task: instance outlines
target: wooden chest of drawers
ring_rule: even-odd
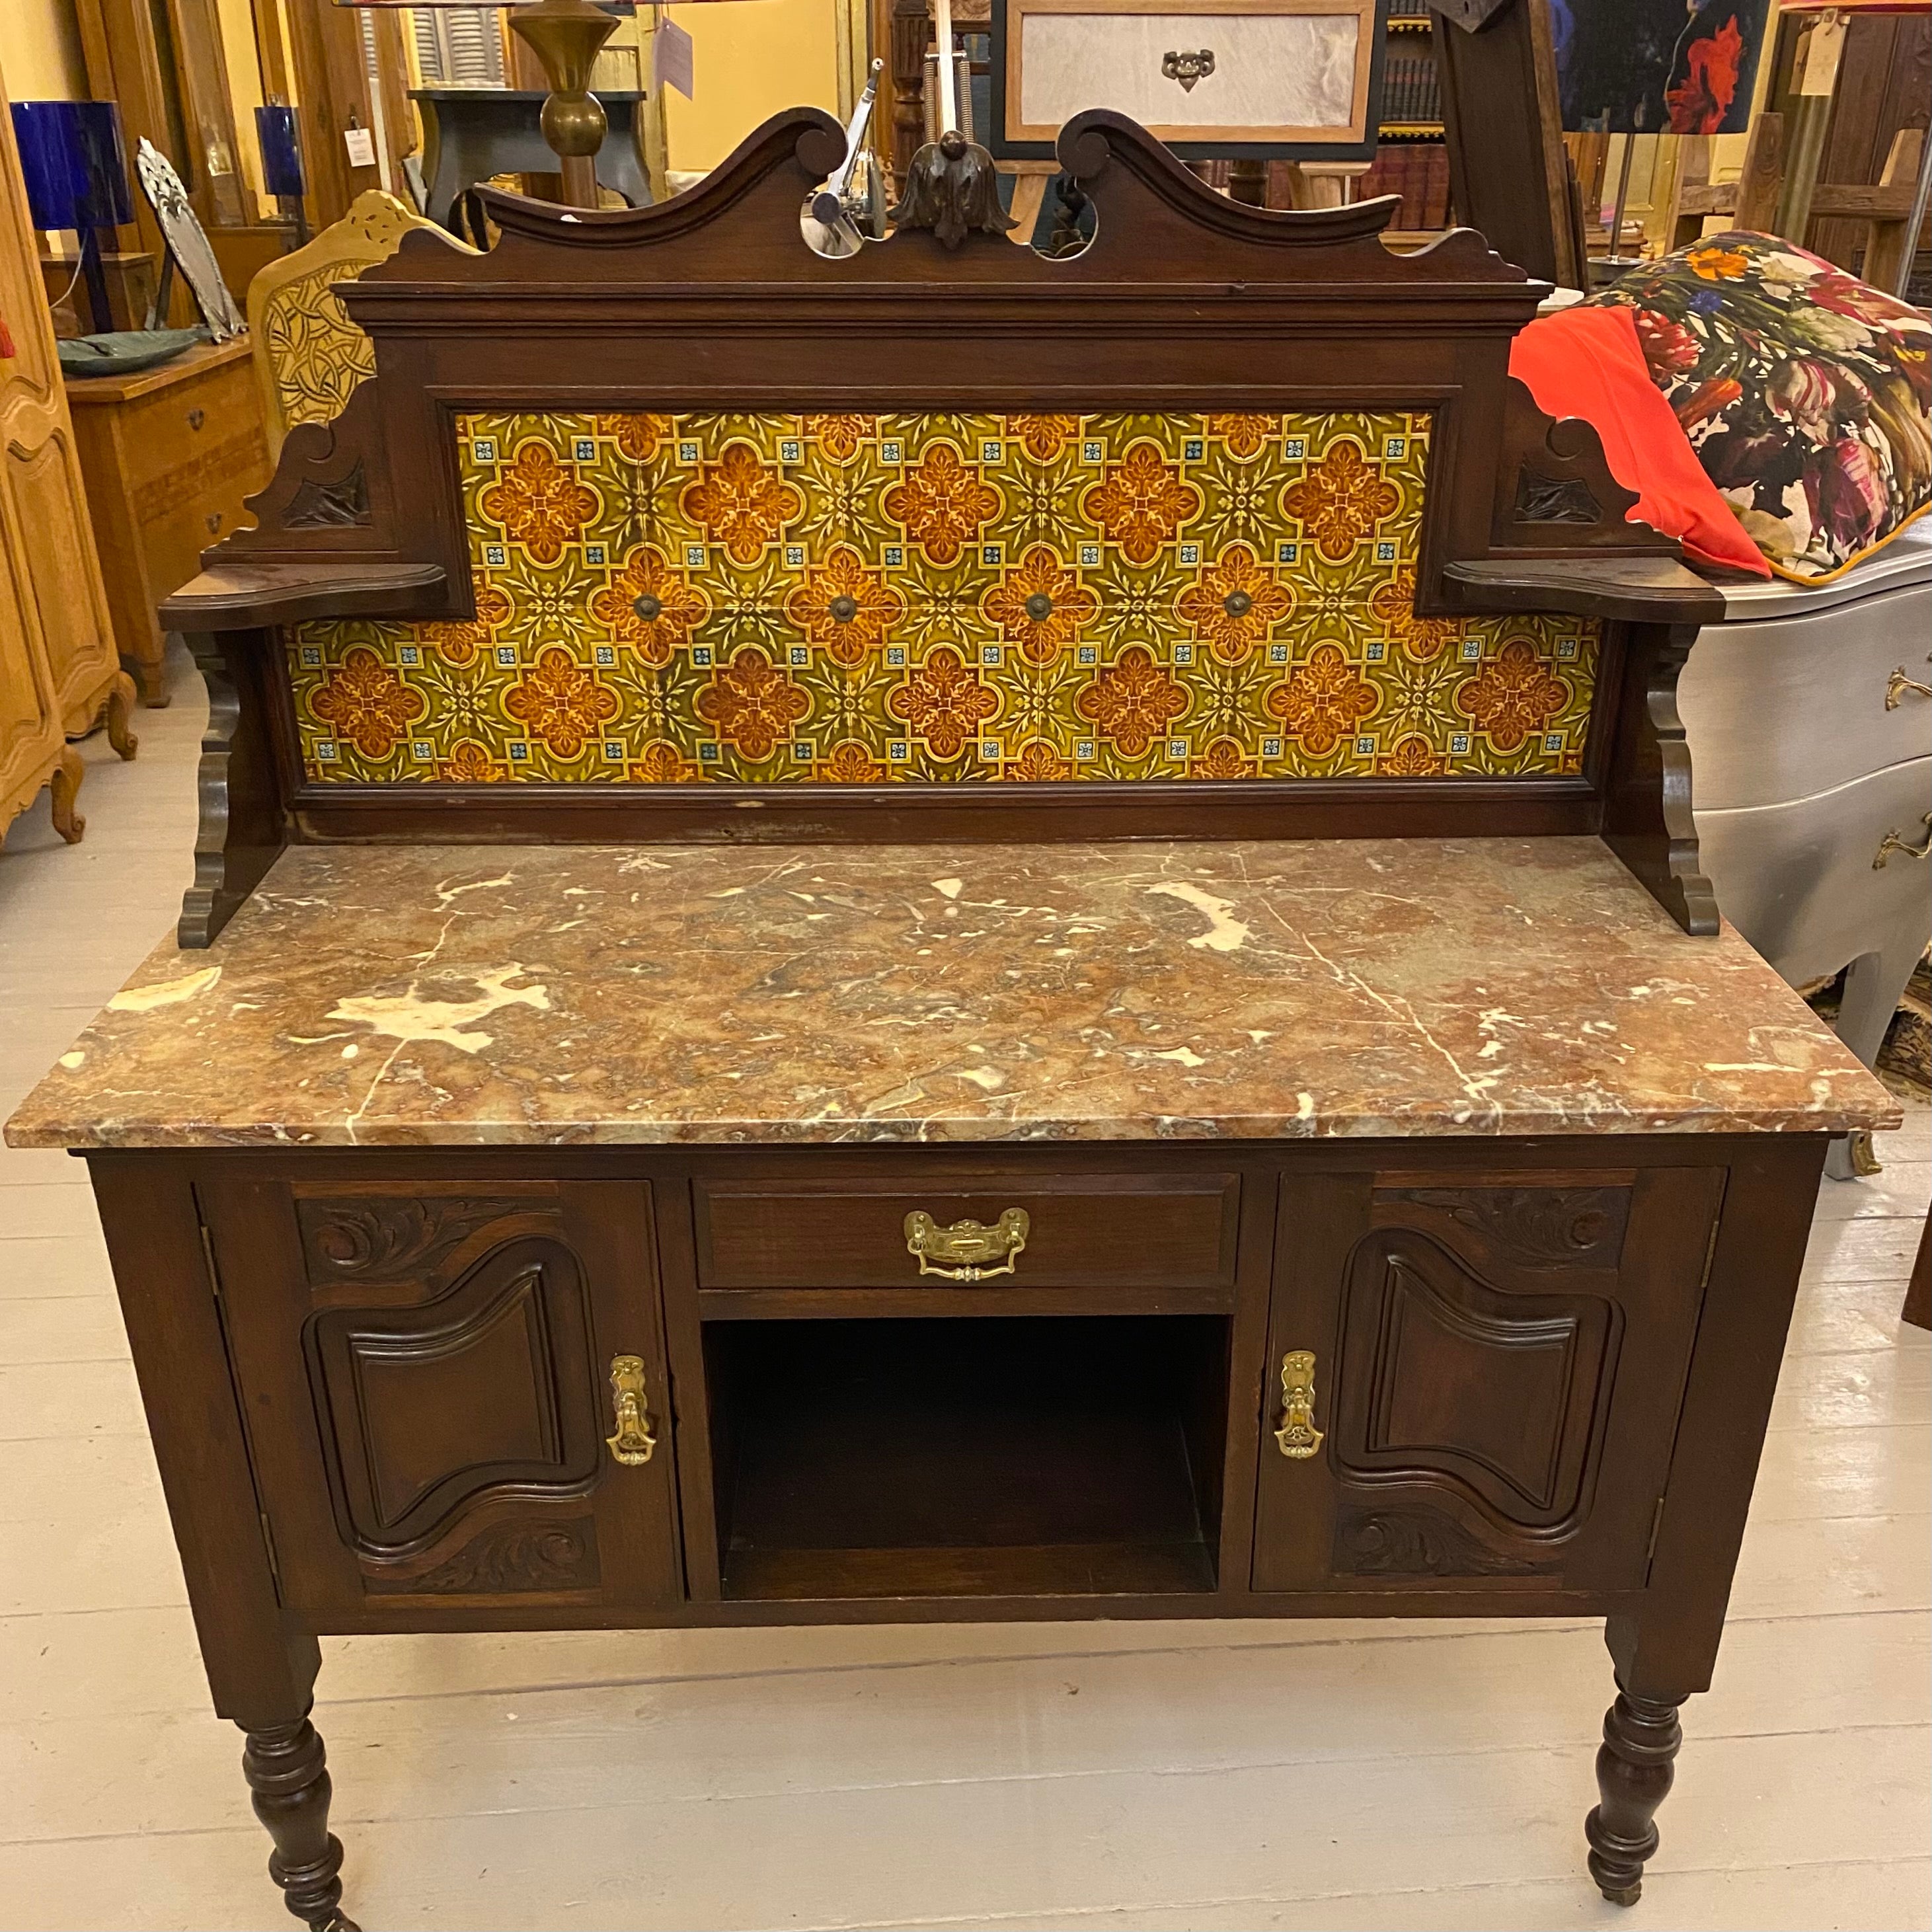
[[[265,484],[270,469],[260,402],[246,338],[198,347],[164,366],[124,377],[69,380],[67,390],[118,647],[151,706],[164,701],[160,676],[164,640],[155,615],[158,604],[198,571],[201,552],[243,522],[242,500]]]

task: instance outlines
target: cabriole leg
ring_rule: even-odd
[[[1616,1700],[1606,1714],[1596,1770],[1600,1802],[1586,1819],[1589,1871],[1606,1898],[1622,1906],[1634,1905],[1640,1896],[1644,1866],[1659,1846],[1654,1816],[1672,1784],[1673,1762],[1683,1740],[1676,1712],[1684,1700],[1632,1696],[1620,1688]]]
[[[306,1716],[293,1723],[248,1730],[242,1763],[256,1815],[269,1833],[275,1846],[269,1861],[270,1875],[282,1889],[288,1910],[314,1932],[358,1932],[340,1910],[342,1846],[327,1828],[332,1790],[322,1739]]]

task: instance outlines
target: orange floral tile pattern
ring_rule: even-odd
[[[340,620],[292,627],[286,645],[306,769],[312,778],[365,783],[824,784],[1546,776],[1581,769],[1599,649],[1595,626],[1560,617],[1422,618],[1414,608],[1430,417],[1390,412],[1312,414],[475,414],[458,418],[458,453],[471,538],[474,614],[420,625]]]

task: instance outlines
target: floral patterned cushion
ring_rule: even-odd
[[[1631,307],[1652,379],[1666,397],[1708,474],[1778,574],[1796,582],[1822,583],[1874,551],[1924,511],[1932,498],[1932,422],[1928,420],[1932,326],[1919,312],[1806,251],[1766,235],[1735,231],[1711,237],[1627,274],[1594,300]]]

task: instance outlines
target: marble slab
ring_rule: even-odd
[[[127,1147],[715,1142],[867,1142],[1834,1130],[1896,1124],[1892,1100],[1736,934],[1687,938],[1597,840],[1516,840],[858,848],[334,847],[290,850],[211,950],[159,946],[12,1118],[6,1137],[15,1146]]]

